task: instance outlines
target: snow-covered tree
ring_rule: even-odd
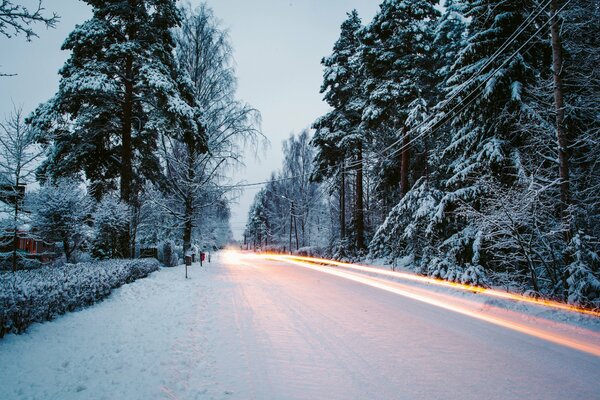
[[[437,1],[431,0],[386,0],[380,5],[380,9],[370,24],[365,28],[361,38],[362,43],[361,50],[365,73],[364,89],[368,96],[367,103],[363,110],[362,117],[365,126],[376,129],[386,126],[391,128],[396,145],[394,149],[400,158],[400,195],[405,195],[410,188],[409,179],[412,171],[410,150],[414,145],[410,146],[411,136],[410,115],[419,111],[414,108],[427,107],[433,93],[435,60],[433,48],[434,23],[439,16],[439,11],[435,8]]]
[[[310,145],[311,139],[309,130],[304,130],[298,134],[292,134],[283,144],[284,158],[282,168],[271,176],[269,181],[262,190],[257,193],[250,210],[246,227],[246,240],[261,247],[267,246],[271,249],[291,251],[309,247],[327,247],[329,236],[322,233],[331,233],[331,229],[325,226],[326,219],[325,194],[328,188],[311,180],[316,150]]]
[[[566,271],[567,291],[567,300],[570,304],[587,306],[596,309],[600,308],[600,279],[599,275],[600,267],[600,255],[597,251],[597,238],[582,234],[582,232],[578,232],[573,237],[567,250],[570,254],[571,262],[567,267]]]
[[[131,254],[123,251],[123,246],[121,242],[130,228],[130,220],[131,216],[130,207],[125,203],[114,196],[107,195],[96,205],[96,209],[93,215],[94,224],[94,228],[91,251],[93,256],[99,259],[116,258],[129,258]]]
[[[310,146],[310,134],[308,130],[303,130],[298,135],[292,134],[283,144],[283,150],[284,158],[281,178],[289,180],[280,185],[283,192],[280,194],[294,203],[294,213],[297,218],[301,248],[311,244],[311,234],[313,218],[313,212],[318,210],[318,203],[320,196],[318,185],[309,179],[313,170],[313,162],[315,155],[315,151],[314,147]]]
[[[448,108],[460,102],[462,106],[451,113],[451,124],[449,145],[442,151],[442,165],[448,165],[444,191],[448,191],[441,200],[435,215],[439,223],[447,227],[447,237],[449,262],[472,262],[473,253],[471,249],[476,232],[468,222],[454,214],[456,207],[466,205],[477,209],[482,197],[491,196],[487,182],[495,182],[505,188],[509,188],[521,179],[526,179],[520,161],[522,157],[522,136],[518,134],[517,123],[527,117],[527,102],[523,95],[526,88],[534,83],[540,76],[544,62],[548,60],[549,48],[541,43],[531,46],[523,46],[535,32],[535,24],[522,24],[530,16],[534,23],[536,15],[530,15],[536,9],[533,3],[518,1],[478,1],[464,1],[463,7],[465,17],[469,19],[468,38],[452,70],[452,76],[447,80],[449,97],[454,103],[442,104]],[[522,32],[515,36],[514,32]]]
[[[319,182],[326,178],[339,176],[340,220],[340,239],[346,239],[346,176],[348,172],[345,166],[347,162],[353,164],[350,170],[354,174],[356,191],[352,217],[353,227],[353,246],[362,250],[365,246],[363,171],[363,154],[367,139],[365,130],[361,127],[361,118],[364,101],[361,85],[360,57],[358,52],[360,43],[359,34],[362,24],[357,12],[354,10],[347,14],[347,18],[341,25],[340,36],[334,45],[331,55],[323,58],[321,63],[324,67],[322,90],[325,101],[334,109],[316,121],[313,126],[317,130],[311,142],[318,149],[315,160],[314,180]]]
[[[180,24],[180,15],[174,0],[153,0],[99,1],[85,0],[92,8],[92,18],[77,26],[63,44],[63,49],[71,51],[71,56],[60,71],[61,77],[58,91],[53,98],[36,109],[31,119],[35,126],[46,132],[40,142],[49,144],[48,157],[39,172],[55,177],[66,176],[83,171],[91,184],[91,193],[98,199],[119,184],[120,199],[134,205],[145,180],[158,181],[160,165],[156,154],[159,136],[167,134],[179,139],[193,138],[198,152],[207,150],[191,83],[186,73],[178,67],[174,55],[175,42],[170,31]],[[124,238],[123,245],[130,248],[129,238]]]
[[[559,2],[553,6],[551,12],[545,14],[546,23],[553,22],[551,34],[547,39],[547,46],[552,42],[552,63],[548,65],[546,73],[524,92],[530,119],[520,119],[518,127],[520,133],[525,138],[523,147],[528,150],[521,153],[521,163],[526,171],[535,171],[535,183],[545,185],[546,189],[539,197],[546,204],[550,204],[551,212],[541,226],[554,227],[547,232],[554,232],[554,236],[548,238],[548,247],[552,248],[543,263],[552,267],[556,279],[550,279],[554,286],[544,288],[544,292],[562,298],[568,299],[573,288],[585,287],[588,283],[587,277],[595,276],[597,280],[600,273],[591,258],[576,256],[572,249],[577,246],[574,235],[584,238],[591,254],[600,252],[597,239],[600,235],[599,193],[600,171],[598,161],[600,122],[594,105],[599,101],[600,81],[595,65],[599,62],[600,43],[594,33],[599,31],[594,22],[600,12],[595,2],[591,1],[574,2]],[[570,265],[585,260],[590,274],[573,274]],[[554,13],[558,13],[555,20],[550,20]],[[558,140],[561,135],[562,145]]]
[[[33,181],[36,164],[40,160],[42,152],[36,144],[36,138],[35,131],[25,124],[22,108],[15,106],[13,111],[0,126],[0,194],[4,217],[0,222],[0,229],[10,234],[3,239],[2,247],[9,247],[13,250],[8,254],[2,254],[3,259],[11,258],[13,271],[17,270],[18,258],[17,248],[18,244],[18,232],[19,226],[26,222],[23,217],[23,201],[25,193],[25,186]]]
[[[86,240],[89,229],[87,225],[90,221],[93,203],[82,186],[81,182],[67,178],[54,182],[48,181],[36,192],[29,196],[27,205],[32,217],[32,227],[37,237],[48,243],[60,242],[67,262],[72,262],[72,256]]]
[[[401,257],[411,257],[416,263],[425,262],[433,256],[429,247],[431,236],[436,234],[435,228],[431,223],[431,216],[442,195],[441,191],[430,187],[425,178],[421,178],[400,202],[393,208],[375,234],[369,246],[371,257],[385,257],[392,260]]]
[[[255,250],[269,245],[269,240],[272,235],[271,226],[271,222],[276,222],[269,219],[268,212],[269,203],[265,200],[268,193],[268,185],[267,188],[263,188],[256,194],[249,210],[248,219],[244,233],[245,243],[251,248]]]
[[[237,87],[230,41],[227,32],[220,27],[211,9],[205,4],[194,10],[189,5],[181,10],[183,17],[182,26],[175,30],[176,53],[179,64],[189,77],[194,100],[203,120],[202,130],[195,135],[191,132],[181,137],[171,137],[163,135],[160,147],[160,155],[165,168],[165,179],[162,185],[164,193],[160,205],[173,228],[181,232],[184,254],[191,248],[194,235],[200,228],[201,222],[205,222],[214,205],[224,201],[226,190],[222,187],[225,173],[239,166],[244,145],[255,143],[260,136],[259,125],[260,116],[257,110],[237,100],[235,96]],[[210,232],[201,232],[204,237],[210,237]],[[208,152],[203,151],[206,137]],[[203,223],[203,228],[210,228],[210,224]]]
[[[465,41],[467,37],[467,21],[462,13],[461,0],[446,0],[444,6],[444,11],[435,26],[433,44],[432,48],[436,55],[438,88],[443,88],[446,80],[450,78],[452,69],[459,53],[465,45]],[[440,97],[436,100],[443,100],[442,94],[442,90],[437,90]]]

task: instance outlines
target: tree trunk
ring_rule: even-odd
[[[14,229],[13,236],[13,240],[12,269],[15,273],[17,269],[17,261],[18,239],[18,225],[19,203],[19,178],[20,172],[17,173],[16,185],[14,189],[15,193],[15,202],[13,227]]]
[[[184,256],[186,255],[191,248],[192,226],[192,222],[190,218],[186,216],[184,223],[183,236],[183,248]],[[186,200],[186,215],[190,215],[190,206],[189,208],[188,203]]]
[[[424,155],[424,168],[425,184],[428,189],[429,181],[429,137],[425,135],[424,142],[425,146]]]
[[[343,240],[346,238],[346,227],[345,204],[345,164],[342,168],[341,175],[340,198],[340,239]]]
[[[408,193],[409,187],[409,180],[410,158],[410,146],[409,131],[405,124],[402,132],[403,138],[403,142],[401,152],[401,173],[400,182],[401,196],[404,197]]]
[[[195,213],[194,204],[194,196],[195,166],[196,152],[192,143],[186,143],[187,150],[188,168],[187,178],[189,182],[189,186],[187,190],[185,202],[184,230],[183,235],[183,246],[184,256],[190,250],[192,237],[194,213]]]
[[[364,204],[363,181],[363,167],[362,163],[363,159],[362,150],[362,144],[359,144],[357,156],[356,179],[356,197],[354,219],[356,242],[357,249],[362,250],[365,248],[364,235]]]
[[[299,248],[299,240],[298,236],[297,221],[296,216],[294,216],[294,226],[295,234],[296,246],[296,250],[300,249]]]
[[[132,183],[133,177],[132,162],[133,154],[131,138],[132,134],[134,88],[133,55],[127,55],[125,59],[125,91],[122,112],[122,136],[120,194],[121,200],[127,204],[131,204],[132,196]],[[133,41],[136,36],[136,29],[134,25],[134,15],[137,4],[137,0],[129,0],[128,4],[130,9],[127,31],[128,41]],[[121,254],[126,257],[130,257],[131,253],[130,238],[129,228],[121,240]]]
[[[135,202],[132,206],[132,214],[130,230],[131,234],[130,235],[130,257],[135,259],[136,255],[136,246],[135,246],[137,235],[140,219],[139,215],[141,206],[139,199],[136,198]]]
[[[67,264],[68,263],[70,262],[72,250],[69,243],[69,239],[68,238],[64,238],[66,239],[63,239],[63,247],[66,259]]]
[[[560,216],[566,220],[567,218],[566,212],[570,202],[569,183],[568,138],[564,126],[565,109],[563,95],[562,72],[563,65],[562,54],[562,48],[559,30],[557,0],[553,0],[551,4],[551,37],[553,60],[554,92],[554,98],[556,117],[556,135],[558,151],[558,157],[560,185]],[[570,236],[569,229],[566,229],[565,240],[570,241]]]

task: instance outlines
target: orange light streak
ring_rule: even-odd
[[[593,343],[588,343],[576,340],[563,335],[523,324],[487,314],[458,305],[454,304],[450,304],[447,300],[436,299],[434,294],[430,295],[415,293],[397,286],[394,286],[394,282],[384,282],[375,278],[359,276],[351,273],[338,270],[328,267],[317,266],[309,262],[296,260],[290,257],[275,255],[269,255],[263,258],[284,261],[306,268],[340,277],[409,298],[444,309],[477,319],[550,342],[556,344],[581,351],[595,356],[600,357],[600,345]],[[396,285],[402,285],[396,282]]]
[[[570,305],[550,300],[533,298],[514,293],[451,282],[439,279],[403,272],[385,270],[383,269],[319,258],[298,256],[279,255],[271,254],[264,254],[263,258],[275,258],[282,261],[303,261],[313,263],[331,265],[342,267],[375,274],[388,276],[405,280],[468,291],[482,294],[493,297],[507,300],[523,302],[540,306],[544,306],[571,312],[576,312],[597,317],[600,317],[600,312],[580,307]]]

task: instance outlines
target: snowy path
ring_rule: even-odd
[[[182,268],[161,270],[150,277],[122,287],[101,304],[33,327],[24,336],[11,335],[0,341],[0,399],[407,399],[600,399],[600,358],[359,283],[308,269],[272,261],[231,258],[210,264],[203,271],[194,266],[190,280],[184,280]]]

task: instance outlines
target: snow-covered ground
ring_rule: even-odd
[[[33,325],[26,335],[9,335],[0,341],[0,399],[363,399],[600,399],[600,357],[573,349],[349,279],[280,262],[228,253],[201,270],[196,264],[191,270],[191,279],[185,281],[183,268],[164,269],[115,291],[106,301],[87,309],[59,317],[55,321]]]

